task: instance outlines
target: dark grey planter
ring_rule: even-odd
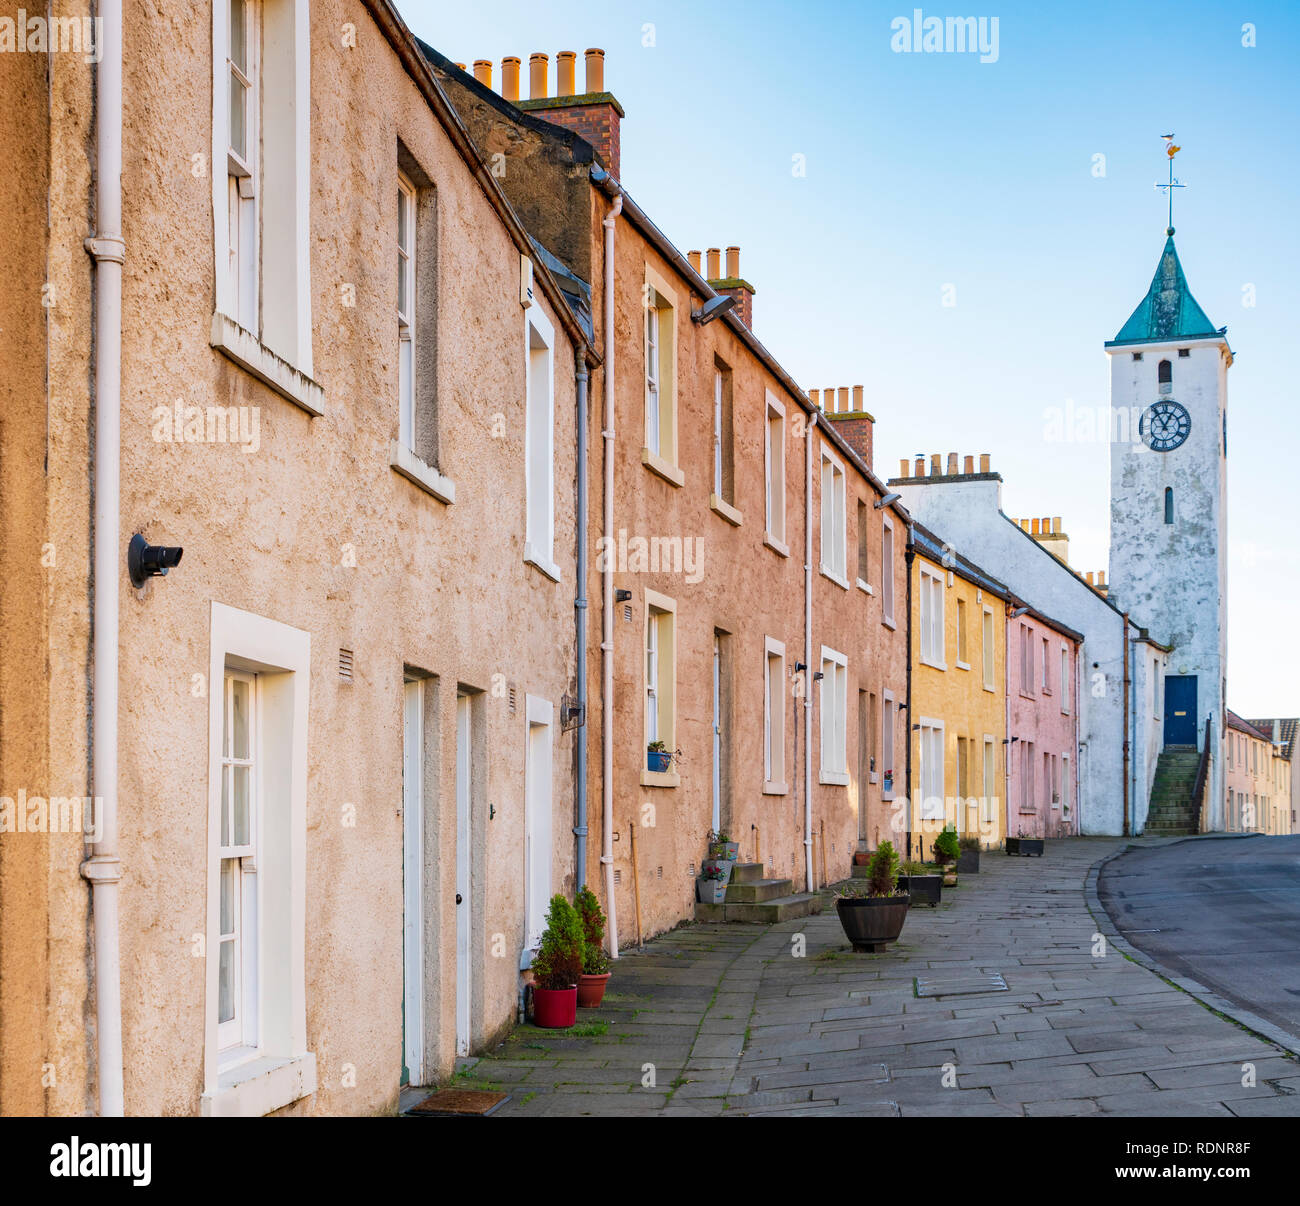
[[[962,850],[958,856],[957,869],[959,873],[978,873],[980,868],[980,852],[977,848],[972,850]]]
[[[1046,840],[1041,838],[1009,837],[1006,840],[1006,851],[1007,855],[1032,856],[1043,857]]]
[[[912,904],[926,904],[936,907],[940,903],[944,877],[939,873],[921,875],[899,875],[898,886],[900,890],[908,891]]]
[[[843,929],[854,950],[861,953],[874,953],[885,950],[889,943],[897,941],[905,922],[910,898],[903,896],[867,898],[836,898],[837,913]]]

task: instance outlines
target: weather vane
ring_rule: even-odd
[[[1174,158],[1181,148],[1173,142],[1174,133],[1161,136],[1165,143],[1169,169],[1169,178],[1167,183],[1156,182],[1154,187],[1158,190],[1165,190],[1169,203],[1167,235],[1172,235],[1174,231],[1172,219],[1172,207],[1173,189],[1187,187],[1173,176]]]

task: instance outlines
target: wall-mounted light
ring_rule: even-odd
[[[883,508],[901,499],[901,493],[888,493],[874,503],[874,508],[878,510]]]
[[[151,546],[139,532],[131,538],[128,548],[128,571],[132,585],[138,589],[144,586],[147,578],[153,576],[164,576],[182,560],[183,548],[174,546]]]
[[[1030,609],[1026,606],[1022,606],[1015,609],[1011,612],[1011,618],[1017,618],[1027,613]]]
[[[632,593],[630,589],[620,588],[616,588],[615,593],[615,602],[622,602],[630,601],[632,597]]]
[[[708,300],[698,309],[691,312],[691,320],[698,325],[705,325],[724,314],[735,306],[738,300],[735,296],[728,294],[720,294]]]

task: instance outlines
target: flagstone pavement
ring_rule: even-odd
[[[731,924],[683,927],[646,944],[643,952],[622,952],[602,1008],[580,1011],[576,1031],[552,1032],[521,1025],[506,1043],[462,1072],[459,1084],[501,1088],[512,1096],[495,1115],[754,1116],[952,1116],[977,1115],[1300,1116],[1300,1061],[1226,1019],[1109,946],[1098,955],[1099,928],[1086,905],[1084,886],[1089,866],[1123,846],[1119,838],[1050,841],[1043,859],[983,853],[981,874],[965,875],[937,909],[912,908],[899,943],[878,956],[851,953],[832,906],[822,915],[764,927]],[[939,995],[917,996],[917,984]],[[1007,990],[992,991],[1000,974]]]

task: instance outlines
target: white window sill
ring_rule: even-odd
[[[455,503],[455,484],[434,468],[428,465],[411,450],[395,439],[390,444],[390,467],[415,485],[443,503],[450,504]]]
[[[643,465],[652,472],[675,487],[682,487],[684,483],[684,473],[681,469],[647,447],[643,447],[641,451],[641,460]]]
[[[960,670],[970,671],[971,667],[970,664],[960,660],[955,661],[955,667]]]
[[[763,544],[785,558],[789,556],[789,550],[787,545],[783,542],[775,538],[770,532],[765,532]]]
[[[557,583],[561,582],[561,571],[550,559],[544,556],[529,543],[525,541],[524,552],[524,563],[531,565],[551,580]]]
[[[934,661],[924,656],[919,659],[922,664],[934,668],[941,671],[946,671],[948,667],[945,662]]]
[[[788,794],[788,787],[785,783],[766,781],[762,790],[762,794],[783,796]]]
[[[896,623],[893,617],[889,616],[882,617],[882,624],[892,630],[896,630]]]
[[[848,786],[851,781],[847,772],[825,771],[819,772],[819,784],[826,785]]]
[[[739,510],[715,493],[710,495],[710,509],[731,525],[738,527],[743,524],[743,515]]]
[[[201,1115],[207,1117],[261,1117],[315,1092],[317,1088],[316,1056],[311,1052],[295,1057],[261,1057],[237,1065],[219,1074],[217,1090],[201,1096]]]
[[[867,582],[861,578],[857,578],[856,583],[857,587],[869,595],[874,595],[874,588]]]
[[[823,565],[820,568],[821,575],[834,583],[846,591],[851,589],[849,582],[841,575]]]
[[[892,802],[895,798],[895,793],[893,789],[887,790],[882,789],[882,802]]]
[[[984,690],[990,693],[996,693],[996,687],[987,683],[983,684]]]
[[[879,781],[879,773],[871,770],[868,774],[868,782],[873,785]]]
[[[272,389],[316,418],[324,415],[324,396],[322,387],[264,345],[252,334],[227,315],[218,312],[213,315],[210,337],[210,344],[259,379]]]
[[[680,775],[675,772],[656,772],[646,769],[642,769],[640,777],[640,785],[649,787],[674,788],[680,786]]]

